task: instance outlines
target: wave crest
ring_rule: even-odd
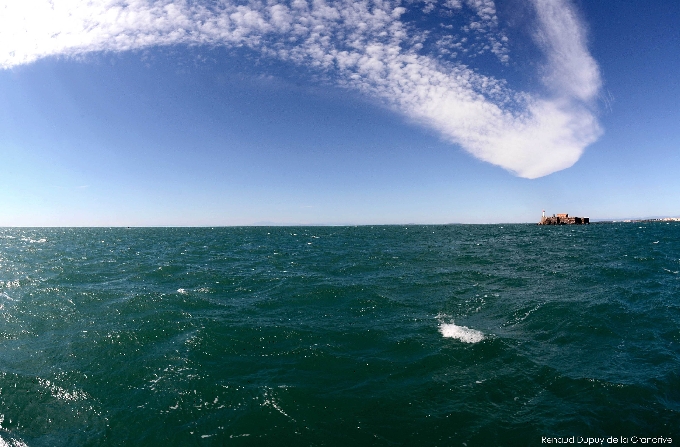
[[[484,340],[485,338],[484,334],[480,331],[463,326],[459,326],[453,323],[454,322],[448,323],[440,322],[439,331],[443,337],[457,339],[465,343],[477,343]]]

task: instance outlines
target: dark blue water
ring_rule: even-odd
[[[369,445],[541,445],[547,437],[574,441],[613,437],[634,442],[646,437],[680,443],[680,223],[616,223],[555,227],[528,225],[379,226],[371,227],[132,228],[0,229],[0,446]]]

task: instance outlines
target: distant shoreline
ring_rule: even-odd
[[[603,220],[591,221],[591,223],[634,223],[665,222],[680,222],[680,217],[666,217],[662,218],[658,218],[638,219],[631,219],[609,220]]]

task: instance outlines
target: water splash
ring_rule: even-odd
[[[485,338],[484,334],[480,331],[463,326],[457,326],[452,320],[449,324],[443,321],[444,315],[438,315],[437,317],[440,323],[439,326],[439,332],[446,338],[453,338],[465,343],[477,343],[484,340]]]

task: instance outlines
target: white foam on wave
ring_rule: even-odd
[[[29,237],[22,237],[21,240],[25,242],[34,243],[44,243],[48,240],[45,239],[47,238],[33,239]]]
[[[5,435],[10,439],[6,439],[1,436],[0,437],[0,447],[28,447],[28,445],[22,441],[18,439],[14,439],[10,437],[8,436],[10,435]],[[4,415],[1,415],[3,418],[4,419]]]
[[[485,339],[484,334],[480,331],[463,326],[459,326],[453,323],[445,323],[440,320],[439,332],[446,338],[453,338],[465,343],[477,343]]]
[[[51,395],[57,399],[67,401],[72,401],[87,400],[89,397],[89,395],[83,391],[79,390],[69,391],[53,383],[49,380],[38,378],[38,383],[42,386],[50,391]]]

